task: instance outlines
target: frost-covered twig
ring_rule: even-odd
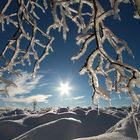
[[[36,8],[40,9],[44,14],[47,9],[47,1],[43,0],[43,4],[38,2],[38,1],[17,0],[17,7],[14,7],[18,9],[17,10],[16,14],[14,11],[12,14],[12,10],[9,10],[10,7],[14,6],[12,0],[7,0],[7,1],[4,5],[0,13],[0,24],[2,28],[2,32],[3,31],[7,30],[6,29],[5,23],[6,24],[14,25],[13,29],[15,29],[15,32],[12,37],[8,40],[6,45],[4,49],[0,53],[0,60],[4,62],[0,68],[0,72],[8,72],[12,74],[16,74],[18,69],[16,68],[19,64],[24,66],[28,64],[33,66],[33,75],[35,75],[41,63],[47,54],[49,54],[50,50],[52,51],[51,45],[54,39],[41,29],[37,24],[37,20],[39,20],[39,19],[36,12]],[[38,34],[43,35],[41,36],[46,37],[46,41],[50,42],[47,45],[47,46],[43,43],[39,41],[38,42],[37,36]],[[7,92],[6,88],[9,88],[7,87],[12,85],[10,84],[6,84],[6,86],[0,91],[2,92],[3,91]],[[38,53],[36,48],[41,48],[44,50],[42,54]],[[21,47],[24,46],[23,42],[26,40],[29,44],[28,47]],[[34,57],[34,61],[30,59],[32,55]],[[9,55],[6,54],[10,52],[11,54]],[[1,82],[4,83],[4,82],[5,81]],[[8,15],[6,14],[9,13]]]
[[[111,1],[112,10],[108,11],[104,11],[103,7],[101,5],[98,0],[94,0],[92,1],[93,7],[93,14],[91,17],[90,24],[87,25],[91,27],[90,28],[86,27],[89,31],[87,30],[85,37],[84,34],[79,36],[77,42],[79,43],[77,44],[82,43],[82,47],[79,53],[71,58],[73,59],[71,60],[76,60],[80,58],[86,51],[91,41],[95,40],[96,44],[94,48],[94,50],[88,57],[85,64],[82,69],[81,68],[80,74],[84,74],[87,72],[90,78],[90,84],[92,85],[93,89],[93,99],[96,104],[98,103],[98,98],[102,97],[106,99],[110,99],[109,92],[114,90],[118,93],[128,92],[129,96],[133,99],[133,103],[138,103],[138,98],[136,94],[133,89],[136,85],[138,88],[140,84],[139,79],[140,74],[138,70],[133,67],[123,63],[123,59],[122,52],[126,49],[128,53],[132,55],[132,53],[126,42],[123,40],[118,38],[109,28],[104,25],[104,21],[107,17],[112,15],[113,16],[119,17],[119,5],[122,1],[115,1]],[[116,58],[113,58],[107,54],[107,53],[104,48],[104,42],[107,40],[110,44],[110,46],[112,46],[116,53]],[[106,92],[104,88],[99,85],[99,80],[98,76],[99,74],[105,77],[105,78],[107,90]],[[90,39],[91,38],[90,33],[88,34],[92,27],[94,33],[91,33],[95,36]],[[93,64],[94,62],[98,57],[97,65],[93,69]],[[111,72],[112,73],[116,73],[114,78],[110,77]],[[124,1],[122,2],[130,2],[128,1]]]
[[[122,3],[129,3],[129,0],[110,0],[111,8],[106,11],[103,7],[99,0],[50,0],[52,1],[43,0],[37,1],[39,0],[16,0],[17,4],[17,12],[13,12],[7,9],[11,6],[13,6],[13,0],[7,0],[7,1],[2,8],[0,14],[0,23],[2,31],[6,31],[6,24],[12,25],[15,32],[12,37],[8,40],[6,45],[4,49],[0,53],[0,60],[4,61],[0,69],[0,73],[8,72],[13,74],[17,74],[18,69],[16,68],[20,65],[26,66],[27,64],[32,66],[33,75],[36,75],[41,63],[44,59],[52,50],[52,44],[55,38],[50,35],[51,30],[55,30],[62,31],[63,39],[66,40],[67,38],[67,34],[70,29],[67,22],[67,17],[74,23],[75,23],[78,29],[77,44],[82,46],[79,52],[71,58],[73,61],[81,58],[86,52],[89,47],[93,47],[91,54],[87,58],[84,65],[80,71],[81,75],[88,73],[90,80],[90,84],[93,88],[93,96],[94,103],[98,104],[100,96],[107,100],[110,100],[110,92],[114,90],[115,91],[120,94],[120,93],[127,92],[132,99],[134,104],[137,105],[138,101],[138,97],[134,91],[134,87],[136,86],[140,88],[140,72],[135,68],[123,62],[123,51],[127,51],[129,55],[133,55],[131,50],[125,41],[117,37],[113,32],[113,31],[106,26],[104,21],[107,17],[112,16],[116,19],[121,19],[119,15],[120,10],[118,6]],[[46,30],[42,29],[38,23],[41,19],[40,15],[38,11],[48,14],[51,12],[53,21],[50,25],[46,25]],[[116,54],[113,58],[106,51],[105,44],[106,40],[114,50]],[[100,82],[99,74],[105,78],[105,87],[100,86]],[[140,11],[139,9],[140,5],[139,0],[134,0],[138,14]],[[47,43],[43,43],[38,39],[38,35],[45,37]],[[12,51],[12,55],[8,56],[8,58],[6,54],[10,51]],[[91,46],[91,42],[95,42],[97,44],[95,46]],[[23,42],[29,42],[26,48]],[[89,21],[87,22],[84,17],[88,17]],[[42,54],[37,50],[42,50]],[[7,84],[4,89],[6,89],[9,84]],[[88,7],[89,11],[84,10]],[[76,9],[74,5],[79,6]],[[48,7],[51,7],[51,10],[48,10]],[[3,79],[1,83],[4,83]]]

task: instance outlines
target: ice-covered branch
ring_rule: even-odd
[[[8,72],[12,74],[17,74],[18,69],[17,68],[18,65],[26,66],[28,64],[33,66],[33,75],[35,75],[37,71],[40,66],[40,64],[48,53],[52,50],[51,45],[54,39],[41,29],[41,27],[37,25],[39,18],[37,14],[37,9],[40,9],[44,14],[47,9],[47,1],[43,0],[40,4],[38,1],[34,1],[30,0],[29,1],[25,0],[18,0],[16,1],[8,0],[1,10],[0,15],[0,23],[2,31],[6,31],[6,25],[4,24],[10,25],[14,25],[14,27],[11,26],[15,32],[12,37],[8,40],[6,45],[4,49],[0,53],[0,58],[3,63],[2,63],[0,68],[0,72]],[[46,41],[48,41],[47,45],[38,40],[37,37],[38,35],[42,35],[42,37],[46,37]],[[6,88],[12,84],[6,84],[6,86],[0,91],[2,92],[3,91],[7,92]],[[17,11],[15,12],[14,10],[14,12],[10,9],[13,5]],[[39,48],[43,50],[43,53],[41,54],[37,51]],[[29,42],[27,47],[23,47],[25,42]],[[35,57],[33,62],[33,58],[31,61],[31,56]],[[14,2],[16,2],[16,8],[14,4]],[[4,81],[0,82],[4,84]],[[3,78],[2,75],[1,78]]]
[[[135,86],[139,87],[138,76],[139,78],[139,71],[133,67],[123,63],[123,57],[122,55],[123,51],[127,50],[128,54],[132,55],[133,56],[131,49],[130,49],[125,41],[117,37],[109,28],[105,26],[104,21],[108,16],[114,16],[120,19],[119,16],[119,4],[123,1],[111,1],[110,0],[112,9],[108,11],[104,11],[104,10],[101,4],[96,0],[92,0],[93,7],[92,11],[93,10],[90,22],[87,26],[90,26],[90,28],[86,27],[88,29],[85,35],[83,34],[78,36],[77,43],[77,44],[82,43],[82,46],[79,53],[71,58],[73,59],[71,60],[77,60],[83,55],[84,55],[88,47],[90,42],[94,40],[96,42],[96,46],[94,47],[94,51],[89,55],[84,66],[83,67],[80,72],[80,74],[84,74],[87,72],[90,78],[90,84],[92,85],[93,89],[93,99],[96,104],[98,103],[98,98],[102,97],[107,100],[110,99],[109,92],[113,91],[113,90],[117,92],[117,93],[121,93],[128,92],[129,96],[133,99],[133,103],[138,103],[138,98],[135,92],[134,93],[134,88]],[[104,45],[106,40],[109,42],[111,47],[115,50],[116,54],[116,58],[112,58],[104,49],[105,45]],[[106,85],[105,87],[101,87],[99,83],[99,79],[98,75],[100,75],[104,76]],[[94,64],[97,58],[97,63],[96,67],[93,68],[93,62]],[[113,77],[109,76],[113,73],[114,74],[115,72],[115,76]],[[93,31],[92,36],[91,35],[91,29],[92,27]],[[124,1],[123,2],[127,3],[130,1]],[[103,88],[107,88],[106,90]]]
[[[81,48],[79,52],[70,59],[73,60],[77,60],[81,58],[86,52],[89,47],[92,47],[93,49],[91,53],[87,58],[83,67],[81,68],[80,73],[82,75],[86,73],[89,75],[90,80],[90,84],[93,88],[93,101],[97,104],[100,97],[102,97],[108,100],[110,99],[110,92],[114,90],[119,93],[127,92],[131,96],[134,103],[138,102],[137,94],[133,91],[135,86],[140,87],[140,72],[133,67],[128,65],[123,62],[123,51],[127,51],[129,55],[133,55],[131,50],[128,46],[127,42],[117,37],[110,28],[106,26],[104,21],[105,21],[107,17],[112,16],[116,19],[122,19],[119,15],[120,12],[119,5],[123,3],[129,3],[129,0],[110,0],[110,9],[104,11],[104,5],[98,0],[53,0],[49,1],[45,0],[17,0],[13,1],[11,0],[7,0],[0,11],[0,20],[1,30],[4,32],[9,24],[13,28],[14,32],[11,38],[7,40],[7,42],[4,48],[0,53],[0,59],[2,63],[0,67],[0,73],[8,72],[12,74],[21,75],[17,73],[19,66],[20,65],[24,66],[28,65],[32,65],[32,72],[34,77],[40,67],[41,63],[44,59],[52,51],[52,44],[55,38],[51,34],[51,30],[57,30],[62,33],[63,39],[66,40],[67,38],[67,34],[70,30],[68,22],[68,18],[78,27],[76,40],[78,45],[81,45]],[[42,20],[40,16],[39,12],[41,12],[45,15],[51,15],[49,20],[53,22],[49,26],[47,24],[44,32],[44,27],[42,28],[39,21]],[[115,56],[111,57],[106,51],[106,47],[105,42],[108,42],[115,52]],[[5,88],[0,90],[1,91],[6,91],[7,86],[15,85],[11,81],[1,80],[1,83],[6,83]],[[134,3],[139,14],[140,10],[140,6],[139,0],[133,0]],[[105,86],[101,87],[99,75],[103,76],[105,80]],[[39,40],[38,36],[46,37],[45,43]],[[16,1],[16,10],[12,12],[11,8],[15,3]],[[95,46],[91,46],[91,42],[95,42]],[[2,74],[0,78],[5,79]],[[87,22],[85,17],[89,17]],[[88,8],[88,11],[84,10]],[[27,44],[26,46],[23,44]],[[7,54],[11,53],[11,55]]]
[[[140,16],[140,1],[138,0],[134,0],[138,14],[139,14],[139,18]]]

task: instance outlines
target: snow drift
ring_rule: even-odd
[[[115,125],[111,127],[108,131],[105,132],[107,133],[102,134],[102,135],[85,138],[80,138],[75,140],[139,140],[140,138],[140,133],[139,135],[140,129],[140,113],[135,113],[137,114],[130,114],[125,118],[120,121]]]
[[[125,117],[126,115],[126,111],[122,109],[104,109],[100,111],[100,115],[98,115],[98,110],[96,109],[87,109],[79,108],[71,109],[59,108],[59,110],[51,111],[44,114],[40,114],[39,112],[35,114],[22,114],[17,115],[1,117],[0,120],[0,138],[2,138],[2,140],[31,140],[69,140],[73,139],[82,140],[102,140],[100,139],[109,140],[116,139],[116,140],[120,139],[127,140],[134,140],[138,139],[137,133],[139,131],[140,131],[139,127],[138,129],[137,127],[137,132],[135,128],[139,125],[140,119],[140,113],[134,114],[130,114]],[[134,125],[134,121],[135,119],[135,123]]]

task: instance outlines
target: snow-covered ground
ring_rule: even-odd
[[[43,113],[39,111],[36,113],[29,111],[18,110],[18,109],[5,112],[1,114],[0,121],[0,139],[3,140],[60,140],[70,140],[74,139],[79,140],[137,140],[140,136],[139,131],[140,133],[140,127],[138,127],[140,124],[140,113],[130,114],[128,108],[109,108],[100,110],[100,116],[97,109],[85,108],[81,108],[79,107],[74,109],[64,108],[60,108],[56,110],[52,110],[48,112],[47,111]]]

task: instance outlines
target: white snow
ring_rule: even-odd
[[[13,115],[12,116],[10,112],[6,113],[11,115],[7,116],[4,116],[0,117],[0,139],[5,140],[61,140],[70,140],[74,139],[79,140],[132,140],[137,140],[138,138],[138,133],[140,130],[140,125],[139,127],[140,119],[140,113],[131,114],[127,115],[127,110],[129,113],[129,109],[125,108],[109,108],[100,110],[100,115],[98,115],[98,111],[97,109],[85,108],[81,108],[79,107],[74,109],[64,108],[58,108],[60,109],[53,111],[55,110],[42,114],[38,113],[34,114],[33,115],[31,111],[29,115],[29,112],[25,114]],[[11,112],[15,112],[13,109]]]
[[[139,135],[140,129],[140,113],[135,113],[137,114],[131,114],[117,123],[117,124],[113,126],[105,133],[101,135],[85,138],[80,138],[75,140],[139,140],[140,138],[140,133]],[[138,131],[137,133],[134,122],[134,117],[137,121],[138,119],[138,125],[137,123]]]

